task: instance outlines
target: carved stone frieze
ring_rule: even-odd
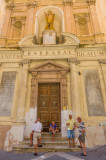
[[[100,58],[99,63],[106,64],[106,59],[101,59]]]

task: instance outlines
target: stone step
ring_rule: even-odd
[[[48,145],[59,146],[57,145],[64,146],[68,146],[68,144],[69,146],[68,141],[54,141],[56,142],[48,141],[42,141],[42,145]],[[30,145],[30,141],[24,141],[19,143],[22,145],[28,145],[29,146]]]
[[[64,146],[58,145],[60,146],[55,146],[51,145],[47,146],[44,145],[43,147],[38,147],[38,152],[76,152],[82,150],[76,146],[77,147],[73,147],[69,148],[68,146]],[[34,146],[32,147],[27,146],[29,145],[13,145],[13,151],[19,153],[34,153]]]
[[[49,132],[42,132],[42,137],[49,137],[47,138],[52,137],[52,134]],[[56,133],[55,137],[61,137],[61,133]],[[25,140],[29,140],[31,138],[29,137],[24,137]]]
[[[62,136],[58,137],[55,136],[55,141],[61,141],[68,140],[67,137],[60,137]],[[53,137],[52,139],[52,136],[46,137],[47,136],[43,137],[42,135],[42,140],[48,141],[52,141]],[[24,140],[24,141],[28,140],[27,141],[31,139],[29,137],[25,137]]]

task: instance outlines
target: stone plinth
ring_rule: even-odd
[[[43,44],[56,44],[56,32],[53,30],[45,30],[43,33]]]

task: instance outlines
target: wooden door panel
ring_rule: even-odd
[[[55,121],[57,126],[60,127],[61,125],[61,115],[60,98],[60,85],[58,84],[39,84],[38,91],[38,118],[39,116],[43,125],[44,130],[48,128],[49,130],[49,127],[52,121]]]
[[[47,128],[49,124],[49,116],[48,112],[40,112],[40,117],[43,127],[43,128]]]

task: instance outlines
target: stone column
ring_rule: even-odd
[[[63,110],[65,107],[67,110],[67,82],[66,71],[61,71],[62,77],[62,106]]]
[[[67,130],[66,121],[68,118],[68,112],[67,99],[68,101],[67,92],[67,74],[66,76],[67,71],[61,71],[61,89],[62,99],[62,103],[61,118],[61,133],[62,137],[66,137],[67,135]]]
[[[6,9],[6,13],[4,22],[1,35],[3,38],[6,38],[7,36],[9,24],[10,23],[11,13],[13,8],[13,4],[11,3],[7,5]]]
[[[70,71],[71,83],[70,81],[71,85],[71,100],[72,110],[73,116],[74,118],[78,116],[81,116],[80,105],[79,91],[78,88],[78,82],[77,77],[78,79],[77,74],[78,74],[76,65],[79,63],[77,59],[75,58],[71,58],[73,59],[68,59],[68,60],[70,67]]]
[[[21,38],[24,37],[25,31],[25,22],[26,18],[22,18],[22,25],[21,34]]]
[[[33,125],[35,120],[37,120],[37,89],[38,91],[37,86],[37,72],[32,72],[31,87],[31,95],[30,104],[30,108],[29,123],[31,127]]]
[[[66,32],[67,32],[71,33],[76,34],[76,30],[74,16],[73,9],[73,5],[72,0],[64,0],[65,10],[66,24]]]
[[[25,59],[19,64],[22,65],[21,70],[21,80],[19,94],[19,101],[18,105],[17,118],[17,122],[24,122],[25,120],[25,112],[26,98],[27,90],[28,76],[28,72],[30,60]]]
[[[36,3],[32,2],[34,3],[29,2],[27,5],[27,15],[26,20],[25,31],[25,35],[32,34],[33,32],[34,24],[35,10]]]
[[[94,33],[96,34],[100,33],[100,28],[98,19],[96,11],[96,5],[95,7],[96,0],[87,0],[87,4],[88,3],[91,14],[92,21],[93,25]]]
[[[78,20],[78,15],[75,15],[75,19],[76,27],[76,33],[79,37],[80,33],[80,30]]]

